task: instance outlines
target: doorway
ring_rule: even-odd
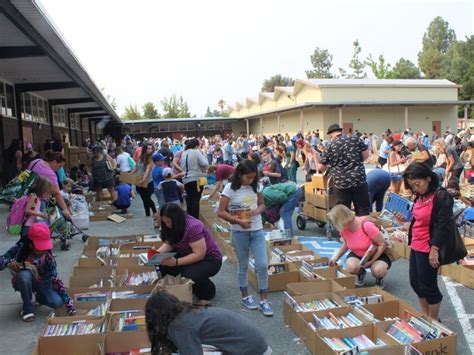
[[[348,134],[352,134],[353,132],[353,123],[343,123],[343,133],[347,135]]]
[[[439,138],[441,135],[441,121],[433,121],[432,124],[432,131],[436,132]]]
[[[22,128],[23,136],[23,147],[24,151],[26,151],[26,147],[28,143],[32,144],[33,146],[33,140],[32,127],[23,126]]]

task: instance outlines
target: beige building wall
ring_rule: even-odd
[[[261,110],[263,111],[267,111],[276,109],[276,101],[271,100],[267,99],[261,104]]]
[[[260,119],[258,118],[253,118],[249,120],[249,134],[257,135],[260,134]]]
[[[457,88],[433,88],[427,87],[419,88],[407,88],[373,87],[356,87],[352,88],[348,87],[332,88],[322,87],[322,102],[334,102],[369,101],[410,101],[429,100],[434,101],[443,100],[448,101],[457,100]]]
[[[258,103],[250,102],[248,103],[251,104],[247,107],[249,108],[247,109],[249,114],[253,114],[260,113],[261,111],[261,107]]]
[[[298,92],[296,95],[296,103],[315,102],[321,102],[322,98],[322,93],[320,89],[316,88],[306,85],[304,85]]]
[[[289,133],[290,135],[295,134],[299,131],[300,120],[299,117],[299,111],[289,111],[291,112],[287,112],[280,114],[280,134]]]
[[[278,95],[280,95],[276,101],[276,107],[279,108],[286,108],[286,107],[294,105],[295,103],[294,99],[289,98],[288,96],[289,94],[285,92],[282,92]]]
[[[319,130],[323,129],[324,125],[323,114],[323,109],[312,108],[310,109],[303,110],[303,131],[306,132]],[[299,123],[299,119],[298,117],[298,121]]]
[[[232,125],[232,130],[234,134],[235,135],[246,134],[246,124],[245,120],[240,120],[236,122],[232,122],[231,127]]]
[[[278,133],[277,116],[275,115],[271,115],[263,117],[263,133],[266,134],[276,134]]]

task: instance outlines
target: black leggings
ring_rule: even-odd
[[[429,254],[412,250],[411,251],[409,263],[409,274],[411,286],[419,298],[423,298],[427,300],[428,304],[432,305],[440,303],[443,297],[439,289],[437,281],[438,269],[431,266],[429,262]]]
[[[200,205],[200,201],[202,193],[203,188],[198,188],[198,184],[196,180],[185,184],[186,198],[187,213],[199,220]]]
[[[153,213],[156,213],[156,207],[154,201],[152,200],[152,196],[154,192],[154,188],[153,181],[146,186],[148,187],[141,187],[137,186],[136,189],[141,198],[143,202],[144,207],[146,216],[149,217],[150,215],[150,208]]]
[[[213,256],[208,255],[202,260],[196,263],[187,265],[174,267],[162,266],[159,267],[161,273],[164,277],[167,273],[174,276],[180,275],[189,279],[190,279],[194,282],[193,287],[193,293],[199,300],[211,300],[216,295],[216,288],[214,283],[209,279],[218,273],[222,265],[222,260],[218,260]]]
[[[370,201],[368,189],[368,183],[363,184],[353,188],[345,189],[341,189],[335,188],[336,203],[344,205],[350,209],[353,202],[355,212],[357,216],[365,216],[370,214]]]

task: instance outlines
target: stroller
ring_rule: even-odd
[[[60,208],[56,204],[55,198],[51,198],[48,202],[48,207],[47,209],[49,217],[49,222],[51,233],[51,237],[54,239],[59,239],[61,243],[61,250],[68,250],[69,248],[67,240],[77,235],[81,235],[82,241],[84,242],[90,237],[86,234],[71,221],[67,220],[64,216]]]

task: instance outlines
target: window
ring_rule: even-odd
[[[31,99],[31,95],[28,93],[24,93],[23,96],[23,108],[22,119],[31,121],[33,120],[32,115]]]
[[[53,106],[53,125],[61,127],[67,127],[67,120],[66,109],[60,106]]]
[[[13,86],[6,83],[0,80],[0,115],[12,117],[15,117],[15,112],[14,91]]]
[[[49,116],[47,107],[47,101],[42,98],[32,94],[28,93],[24,93],[22,96],[23,103],[22,118],[23,120],[36,122],[44,124],[49,124]]]
[[[75,113],[70,115],[70,119],[71,129],[81,130],[80,129],[80,118],[79,114]]]

